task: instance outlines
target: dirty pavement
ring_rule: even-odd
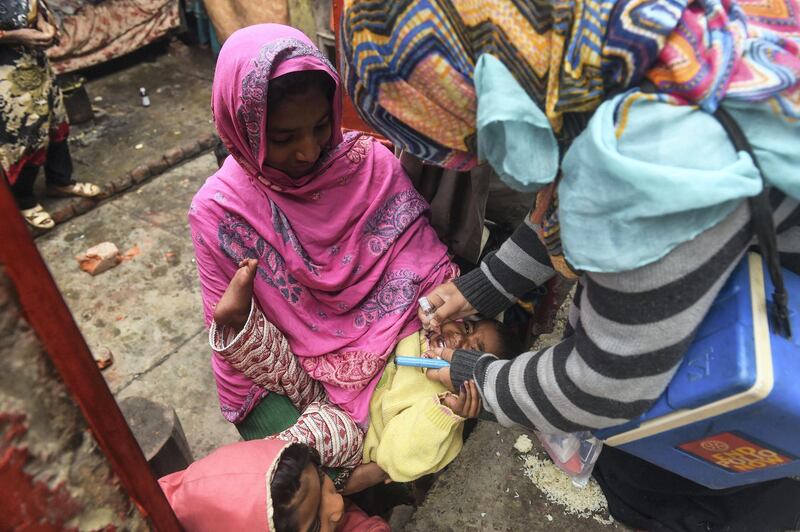
[[[123,70],[99,74],[87,83],[88,94],[99,111],[93,121],[74,128],[71,139],[78,180],[89,179],[103,186],[107,196],[102,202],[63,200],[48,205],[60,223],[56,228],[37,237],[37,244],[92,351],[106,367],[102,372],[117,400],[140,395],[175,408],[195,460],[218,447],[239,440],[238,432],[221,417],[209,362],[209,350],[186,215],[191,197],[217,166],[210,149],[214,140],[208,103],[213,69],[212,59],[204,53],[176,44],[149,52],[147,59]],[[418,497],[419,507],[399,506],[392,514],[393,529],[415,531],[609,530],[622,528],[609,519],[602,496],[595,484],[578,491],[548,460],[537,443],[528,455],[517,452],[513,445],[522,432],[481,421],[470,435],[460,456]],[[91,276],[80,269],[75,256],[106,240],[115,244],[123,258],[120,263],[102,274]],[[153,104],[142,108],[137,87],[146,85]],[[502,190],[498,185],[493,202],[502,201]],[[517,207],[513,216],[525,213]]]

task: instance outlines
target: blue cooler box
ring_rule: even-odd
[[[707,487],[717,489],[732,487],[800,474],[800,321],[797,316],[800,305],[800,277],[784,269],[784,279],[790,298],[790,317],[794,338],[788,340],[774,333],[768,318],[767,307],[771,305],[772,283],[759,255],[749,254],[736,269],[718,296],[701,326],[693,343],[667,389],[648,412],[638,419],[620,426],[596,432],[596,436],[611,445]]]

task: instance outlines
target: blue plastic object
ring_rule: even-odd
[[[430,369],[439,369],[451,366],[447,361],[440,359],[423,358],[419,357],[397,356],[395,360],[396,365]]]
[[[771,304],[772,284],[759,256],[750,253],[735,270],[710,309],[682,363],[665,392],[641,418],[620,426],[595,432],[597,437],[616,447],[707,487],[718,489],[743,485],[800,474],[800,322],[800,276],[784,270],[784,278],[790,297],[789,308],[794,337],[789,340],[775,333],[767,310]]]

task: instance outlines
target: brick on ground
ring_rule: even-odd
[[[77,255],[76,258],[82,270],[94,276],[104,272],[116,266],[120,261],[119,251],[116,245],[110,242],[104,242],[90,248],[83,253]]]

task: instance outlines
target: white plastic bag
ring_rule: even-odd
[[[588,431],[584,432],[565,434],[546,434],[535,431],[537,437],[557,467],[571,477],[573,484],[577,487],[582,488],[586,486],[592,473],[593,468],[602,448],[602,441],[596,438]]]

